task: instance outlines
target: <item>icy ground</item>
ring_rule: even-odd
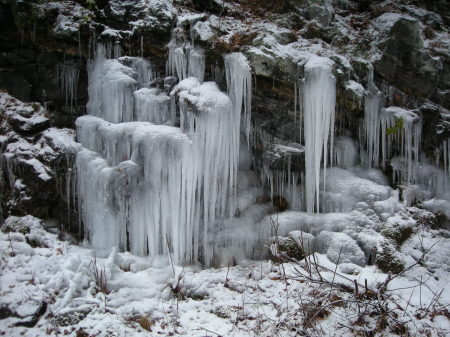
[[[450,251],[450,232],[442,230],[432,230],[422,226],[403,244],[401,253],[406,254],[406,271],[386,282],[388,275],[382,273],[374,266],[359,267],[348,264],[355,272],[349,275],[344,262],[337,267],[322,254],[316,254],[303,261],[278,264],[271,261],[242,261],[237,266],[202,270],[197,267],[172,266],[168,259],[161,257],[153,261],[113,250],[107,259],[95,259],[90,249],[70,243],[70,238],[61,234],[55,227],[36,218],[28,216],[20,218],[11,217],[6,220],[0,235],[0,335],[11,336],[300,336],[379,336],[404,335],[408,332],[412,336],[448,336],[450,332],[449,312],[446,308],[450,303],[450,265],[448,258]],[[355,279],[358,284],[358,294],[355,294]]]

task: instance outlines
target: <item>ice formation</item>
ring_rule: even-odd
[[[57,66],[58,77],[57,75],[58,81],[61,88],[64,93],[65,99],[65,103],[70,104],[71,108],[75,102],[76,105],[77,95],[77,91],[79,75],[79,69],[73,64],[68,64],[64,63]]]
[[[134,120],[139,121],[146,121],[157,124],[163,124],[167,122],[171,119],[170,101],[170,97],[163,91],[159,89],[155,88],[142,88],[134,92],[135,109],[134,116]]]
[[[305,79],[303,85],[304,127],[305,149],[305,172],[306,208],[308,212],[320,211],[320,178],[322,163],[323,159],[323,175],[326,176],[326,168],[329,154],[332,159],[335,112],[336,93],[335,80],[333,73],[333,62],[328,59],[320,57],[314,57],[305,64]]]
[[[205,65],[205,58],[203,50],[199,47],[193,47],[189,42],[185,43],[178,42],[174,37],[168,45],[168,58],[166,66],[166,73],[169,75],[177,76],[180,81],[190,77],[196,77],[202,83],[204,79]]]
[[[203,53],[196,50],[191,54],[189,72],[201,78],[189,77],[179,82],[169,96],[163,89],[145,87],[151,75],[147,62],[139,59],[127,57],[108,60],[106,48],[100,46],[89,72],[89,99],[88,110],[90,115],[77,119],[77,135],[84,148],[77,157],[78,185],[81,215],[86,237],[99,254],[107,254],[113,245],[136,254],[153,256],[170,253],[176,263],[193,263],[200,261],[209,266],[214,258],[215,234],[222,230],[223,220],[234,216],[239,205],[244,209],[248,206],[237,202],[236,195],[240,147],[240,115],[243,102],[246,116],[250,114],[249,105],[250,83],[244,82],[229,89],[235,97],[234,102],[212,82],[203,83],[204,61]],[[180,118],[180,128],[158,124],[173,125],[177,113]]]
[[[103,45],[99,45],[94,60],[88,66],[88,70],[89,82],[88,86],[89,100],[87,106],[87,112],[91,115],[95,115],[113,123],[127,122],[133,120],[133,92],[137,87],[136,74],[133,69],[126,66],[121,63],[116,59],[107,59],[107,50]]]
[[[234,117],[235,123],[240,124],[242,118],[242,125],[248,142],[250,138],[251,122],[251,96],[252,92],[251,83],[251,69],[245,56],[241,53],[231,53],[224,56],[228,93],[233,103],[234,109]],[[240,130],[239,124],[234,128]]]
[[[383,155],[382,164],[383,168],[385,158],[384,153],[385,155],[385,139],[381,136],[381,132],[385,130],[385,125],[381,125],[380,116],[383,102],[383,98],[382,94],[376,86],[373,79],[374,75],[373,67],[371,64],[369,67],[367,89],[365,99],[364,110],[363,133],[360,137],[360,144],[364,144],[365,148],[361,148],[361,151],[366,151],[362,153],[362,163],[369,167],[373,166],[377,167],[380,162],[380,136],[383,142],[382,151]]]
[[[203,82],[205,75],[205,57],[203,51],[189,42],[174,38],[168,45],[167,76],[162,90],[161,81],[151,81],[155,76],[150,63],[141,58],[129,57],[112,58],[111,47],[99,47],[89,69],[89,116],[77,119],[77,135],[84,147],[77,159],[78,181],[81,214],[87,239],[99,253],[107,254],[113,246],[140,255],[170,254],[176,263],[202,263],[209,266],[217,262],[217,256],[228,263],[237,257],[253,257],[262,243],[261,238],[270,236],[270,224],[261,225],[261,218],[270,211],[270,204],[258,204],[254,201],[262,195],[260,182],[265,182],[272,201],[277,197],[285,199],[291,209],[299,210],[297,226],[318,236],[321,231],[345,231],[349,252],[356,252],[357,259],[348,261],[362,265],[376,245],[366,238],[375,233],[361,232],[363,223],[366,230],[380,226],[380,219],[386,220],[405,205],[434,198],[431,208],[448,200],[450,146],[444,141],[439,157],[443,159],[443,168],[429,163],[420,152],[422,127],[420,114],[395,106],[384,108],[382,95],[373,82],[373,69],[369,67],[369,79],[365,96],[364,118],[358,143],[345,130],[334,140],[336,92],[336,80],[333,74],[334,63],[328,58],[313,56],[304,65],[304,78],[294,89],[295,122],[300,131],[300,143],[286,143],[273,139],[264,139],[263,131],[251,127],[251,67],[242,52],[224,55],[227,94],[222,93],[215,82]],[[272,144],[270,150],[279,160],[274,167],[266,163],[256,163],[248,146],[241,147],[245,140]],[[377,167],[384,168],[388,163],[393,169],[394,181],[405,185],[402,193],[389,187],[388,181]],[[301,162],[304,154],[305,170],[292,170],[292,157]],[[334,257],[335,249],[329,245],[320,248]],[[252,168],[254,164],[259,167],[260,181]],[[324,244],[325,232],[317,244]]]
[[[128,57],[120,57],[119,60],[121,63],[130,67],[134,70],[136,74],[136,78],[139,89],[140,88],[148,87],[149,83],[156,77],[155,73],[151,64],[149,61],[141,57]]]
[[[179,96],[180,121],[181,129],[192,136],[194,147],[193,161],[197,164],[196,174],[197,192],[195,203],[195,208],[200,208],[202,225],[195,230],[201,230],[200,234],[202,238],[204,258],[208,265],[212,260],[212,243],[208,242],[210,235],[211,227],[217,216],[233,216],[236,208],[236,188],[239,153],[239,130],[234,119],[233,106],[228,96],[220,92],[216,84],[212,82],[206,82],[202,84],[195,78],[189,78],[180,82],[171,94]]]

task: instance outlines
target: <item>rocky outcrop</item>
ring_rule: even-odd
[[[73,199],[74,177],[71,170],[72,163],[79,146],[74,140],[74,131],[69,129],[59,129],[51,127],[44,108],[39,103],[24,103],[5,93],[0,93],[0,171],[1,177],[0,192],[0,218],[10,215],[32,215],[42,218],[57,218],[68,229],[76,229],[76,211],[73,206]]]
[[[324,0],[268,1],[263,4],[252,1],[181,1],[144,0],[121,1],[117,0],[79,1],[56,1],[40,3],[1,1],[0,9],[0,87],[23,101],[39,101],[45,108],[45,116],[40,107],[31,113],[16,112],[5,118],[6,138],[2,138],[3,155],[11,156],[20,171],[34,177],[35,181],[24,181],[23,201],[18,187],[10,187],[9,165],[4,161],[3,172],[9,183],[3,184],[3,199],[16,200],[10,204],[3,203],[6,212],[39,214],[58,212],[58,199],[54,193],[57,179],[59,163],[67,169],[67,161],[60,155],[65,152],[51,143],[58,131],[52,127],[74,128],[74,120],[85,113],[88,86],[87,61],[93,55],[95,41],[105,43],[111,52],[115,47],[130,56],[143,56],[150,60],[158,77],[151,86],[172,88],[178,80],[174,77],[164,81],[166,48],[173,30],[177,26],[177,38],[204,48],[206,57],[205,80],[215,80],[222,91],[226,90],[223,53],[241,50],[251,63],[253,78],[252,109],[254,170],[304,172],[304,150],[302,145],[299,89],[303,76],[303,65],[313,53],[330,58],[334,63],[334,75],[337,81],[336,134],[358,138],[360,122],[363,117],[369,65],[374,64],[376,85],[387,95],[387,104],[404,107],[421,115],[423,120],[423,151],[431,159],[444,140],[450,136],[450,121],[445,108],[450,109],[450,64],[448,30],[448,6],[445,1],[409,1],[390,3],[379,1]],[[37,143],[56,152],[55,156],[45,156],[36,149]],[[40,179],[39,170],[32,158],[42,163],[44,173]],[[49,195],[41,195],[40,185],[52,191]],[[28,198],[42,200],[42,205],[37,207]],[[29,150],[26,155],[19,150],[24,146]],[[51,178],[42,180],[46,173]]]
[[[439,82],[435,80],[442,75],[442,62],[440,58],[432,56],[424,50],[424,42],[421,35],[419,22],[413,18],[392,13],[386,13],[377,19],[378,24],[385,26],[393,25],[389,29],[387,39],[382,41],[379,46],[383,54],[380,60],[375,63],[375,70],[388,81],[414,96],[425,98],[431,97],[436,89]]]

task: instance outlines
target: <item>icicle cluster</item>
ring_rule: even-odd
[[[115,245],[134,254],[154,256],[171,252],[176,263],[192,263],[200,261],[209,266],[213,261],[215,235],[222,230],[223,220],[233,216],[237,208],[236,193],[238,174],[240,142],[240,113],[250,116],[250,69],[243,67],[243,57],[238,56],[239,67],[230,66],[234,72],[242,73],[243,68],[246,72],[239,83],[230,80],[229,92],[234,97],[234,101],[220,91],[214,82],[202,83],[204,68],[203,54],[192,50],[188,62],[191,66],[186,69],[178,67],[176,61],[173,69],[182,78],[186,72],[199,78],[190,77],[181,81],[173,90],[169,96],[161,89],[146,87],[152,71],[143,60],[127,57],[108,59],[106,49],[100,46],[89,72],[89,99],[88,110],[91,116],[80,117],[77,121],[77,135],[84,148],[77,157],[78,187],[80,198],[80,209],[87,238],[98,252],[105,254]],[[173,124],[178,111],[180,118],[180,128],[156,124]],[[175,49],[169,64],[177,55]]]
[[[63,64],[59,64],[57,68],[57,79],[62,91],[64,92],[65,99],[65,103],[70,104],[71,108],[75,102],[76,105],[77,95],[77,90],[79,75],[79,69],[72,63],[68,64],[64,62]]]
[[[397,107],[389,107],[384,110],[383,119],[390,122],[382,123],[387,126],[386,131],[392,134],[388,135],[387,145],[387,156],[390,156],[393,150],[393,144],[396,144],[397,151],[402,159],[403,165],[399,166],[393,164],[394,172],[397,177],[396,181],[404,183],[410,183],[413,181],[414,169],[419,165],[421,142],[422,125],[420,117],[413,112]]]
[[[205,63],[205,58],[203,50],[198,47],[193,47],[188,43],[182,43],[178,42],[173,38],[168,45],[168,58],[166,66],[166,73],[169,75],[177,76],[180,81],[190,77],[196,77],[202,83],[204,79]]]
[[[364,134],[360,138],[360,144],[364,144],[365,148],[361,148],[363,155],[361,161],[369,168],[373,166],[377,167],[380,162],[380,133],[386,130],[386,125],[382,125],[380,118],[383,101],[382,93],[379,91],[374,82],[374,75],[373,66],[369,65],[368,81],[364,107],[364,121],[363,128]],[[382,166],[384,168],[385,152],[385,146],[383,146]],[[385,138],[382,136],[383,143]]]
[[[177,128],[166,126],[159,126],[141,122],[113,124],[92,116],[84,116],[77,119],[77,134],[84,148],[77,157],[78,187],[80,198],[80,208],[86,236],[99,254],[107,254],[114,245],[138,255],[148,255],[167,254],[171,249],[177,262],[191,261],[191,256],[186,256],[192,251],[191,246],[193,241],[192,232],[187,224],[193,223],[189,217],[190,208],[186,208],[186,200],[192,200],[193,193],[192,162],[192,144],[190,139]]]
[[[320,208],[320,175],[322,166],[325,181],[328,154],[332,159],[335,113],[336,91],[335,78],[332,73],[333,69],[333,62],[328,59],[320,57],[314,57],[305,64],[305,79],[303,85],[304,138],[305,142],[305,183],[306,205],[308,212],[318,212]]]
[[[163,124],[167,122],[171,119],[170,98],[165,92],[159,89],[155,88],[143,88],[134,92],[135,110],[134,116],[134,120],[139,121],[146,121],[157,124]]]

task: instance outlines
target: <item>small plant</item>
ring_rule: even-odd
[[[389,135],[397,134],[399,131],[403,129],[404,125],[404,121],[403,117],[395,117],[395,122],[394,126],[390,127],[386,129],[386,134]]]
[[[146,315],[142,316],[138,319],[138,322],[143,329],[149,331],[151,331],[151,328],[153,324],[152,320]]]
[[[404,262],[400,260],[396,253],[395,246],[388,240],[386,240],[381,243],[381,248],[376,257],[375,263],[380,270],[386,273],[397,274],[401,273],[405,268]]]
[[[104,266],[103,269],[99,269],[96,262],[96,257],[94,257],[94,259],[89,263],[88,268],[88,275],[93,282],[95,283],[97,291],[106,294],[110,293],[109,292],[107,285],[106,273],[106,269]]]
[[[81,20],[82,22],[82,24],[88,25],[91,21],[92,23],[92,17],[89,15],[84,15]]]
[[[381,230],[381,234],[385,237],[395,242],[397,246],[398,247],[402,246],[403,243],[409,238],[410,238],[413,233],[413,228],[411,227],[403,227],[398,224],[388,224],[390,225],[385,225],[383,229]]]
[[[94,0],[87,0],[86,3],[88,9],[92,11],[93,11],[97,10],[96,1]]]

